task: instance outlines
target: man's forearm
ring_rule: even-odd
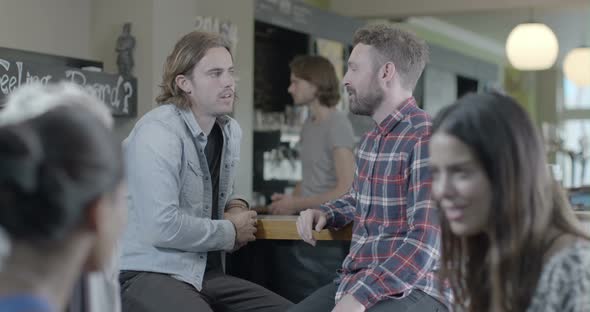
[[[298,198],[298,200],[295,205],[298,211],[310,208],[319,208],[321,205],[333,200],[337,199],[345,194],[349,187],[344,187],[338,186],[324,193],[313,196],[307,197],[302,197]]]
[[[225,209],[226,214],[227,213],[233,213],[238,212],[245,211],[249,210],[249,206],[248,202],[242,199],[237,198],[231,200],[227,202]]]

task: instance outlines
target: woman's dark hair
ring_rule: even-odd
[[[59,106],[37,117],[16,124],[0,127],[0,227],[4,229],[13,240],[48,241],[61,239],[69,231],[79,224],[85,213],[85,208],[102,195],[114,191],[123,178],[123,163],[120,145],[113,136],[111,131],[91,112],[87,108],[80,106]]]
[[[457,303],[467,311],[525,311],[528,307],[542,270],[544,255],[553,239],[546,234],[553,225],[563,233],[570,233],[576,236],[590,238],[582,230],[561,189],[552,178],[549,172],[543,143],[536,129],[523,108],[510,97],[494,93],[478,94],[470,93],[439,113],[433,123],[433,133],[445,133],[458,139],[469,148],[486,173],[492,188],[491,212],[484,233],[468,237],[458,237],[451,232],[448,221],[442,217],[442,276],[450,282]]]

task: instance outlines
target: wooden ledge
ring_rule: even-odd
[[[256,236],[257,239],[278,240],[301,240],[297,230],[296,224],[297,216],[286,216],[264,215],[259,215],[258,220]],[[317,240],[351,240],[352,234],[352,224],[350,224],[339,231],[323,230],[320,233],[313,231],[314,238]]]

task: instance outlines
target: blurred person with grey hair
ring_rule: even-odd
[[[37,83],[23,86],[10,95],[4,109],[0,111],[0,126],[13,126],[38,117],[59,107],[66,106],[80,106],[93,115],[105,127],[111,131],[113,124],[113,119],[109,109],[103,102],[78,85],[65,82],[45,86]],[[79,280],[86,283],[85,287],[79,284],[75,291],[89,290],[88,306],[91,312],[106,311],[117,312],[121,311],[118,277],[117,261],[118,257],[116,252],[101,271],[89,273],[86,280]],[[11,243],[5,232],[0,230],[0,271],[2,267],[2,259],[7,257],[11,249]],[[67,311],[75,311],[82,308],[80,300],[71,300]],[[73,296],[77,299],[81,298]]]
[[[62,82],[60,83],[47,85],[45,86],[39,83],[25,85],[19,88],[20,91],[11,94],[3,110],[0,111],[0,125],[12,124],[24,121],[42,114],[56,107],[66,105],[79,105],[84,107],[91,111],[107,128],[111,129],[113,125],[113,118],[108,107],[104,103],[81,87],[73,83]]]

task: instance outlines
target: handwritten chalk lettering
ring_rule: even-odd
[[[0,76],[0,91],[4,94],[8,94],[8,89],[9,91],[7,84],[10,78],[9,74],[4,74]],[[0,59],[0,66],[7,72],[10,68],[10,64],[7,60]]]
[[[136,93],[136,80],[133,78],[127,79],[119,75],[115,75],[99,72],[88,72],[77,69],[33,63],[24,63],[19,60],[14,60],[4,57],[0,57],[0,102],[6,96],[12,92],[21,85],[35,82],[44,84],[66,80],[83,86],[89,93],[93,94],[110,106],[113,115],[118,116],[129,116],[136,113],[137,98]]]
[[[28,71],[28,69],[25,73],[25,79],[23,82],[23,63],[18,61],[13,63],[17,64],[16,65],[16,72],[13,70],[11,70],[11,62],[0,58],[0,65],[6,72],[0,76],[0,89],[3,94],[6,95],[12,92],[12,91],[23,83],[28,83],[39,82],[43,84],[49,83],[52,79],[52,75],[48,74],[44,75],[37,75]]]
[[[102,101],[117,109],[121,109],[120,91],[123,87],[124,94],[123,103],[123,113],[129,113],[129,100],[133,94],[133,89],[130,82],[124,82],[123,77],[119,76],[115,86],[103,83],[97,83],[87,84],[87,79],[85,74],[80,71],[72,70],[68,70],[66,73],[66,77],[71,81],[84,86],[86,90],[97,97]]]
[[[10,76],[5,74],[1,76],[0,77],[0,89],[2,93],[6,95],[10,93],[18,86],[17,83],[17,78],[14,76]]]
[[[128,81],[126,81],[123,86],[124,86],[125,94],[122,112],[125,113],[129,113],[129,101],[132,97],[134,94],[134,90],[132,84]]]
[[[220,34],[231,44],[230,50],[234,55],[234,57],[237,50],[238,35],[237,32],[238,30],[236,25],[229,21],[223,21],[216,17],[204,16],[196,16],[195,21],[195,30],[199,31],[212,32]]]
[[[14,75],[8,73],[3,73],[0,77],[0,90],[2,94],[6,95],[12,92],[16,88],[20,85],[20,80]],[[10,70],[10,62],[4,59],[0,59],[0,66],[7,72]],[[22,62],[17,62],[17,66],[19,74],[18,76],[20,77],[22,73]]]
[[[73,70],[67,70],[65,71],[66,77],[66,79],[68,79],[72,82],[82,85],[85,85],[86,83],[86,77],[81,71]]]
[[[44,85],[48,84],[51,81],[52,77],[51,75],[40,76],[31,74],[27,71],[26,74],[26,83],[34,83],[39,82],[43,84]]]
[[[102,101],[108,104],[112,107],[119,108],[118,99],[113,99],[113,94],[118,93],[117,88],[113,88],[107,84],[93,83],[95,84],[90,84],[85,86],[89,92],[93,94],[97,97]]]
[[[200,31],[211,32],[219,32],[219,24],[220,22],[218,18],[211,17],[197,16],[196,20],[195,21],[195,29]]]

